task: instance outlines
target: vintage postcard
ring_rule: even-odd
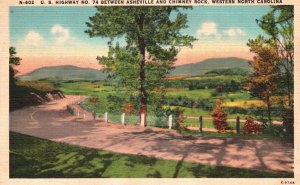
[[[299,2],[288,0],[13,0],[1,3],[1,98],[1,184],[148,184],[152,183],[165,184],[263,184],[286,185],[299,183],[299,115],[299,88],[298,55],[299,47]]]

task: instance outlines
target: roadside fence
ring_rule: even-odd
[[[96,113],[95,111],[88,107],[84,106],[79,102],[72,102],[71,104],[67,105],[66,109],[70,114],[74,115],[79,118],[88,121],[92,121],[98,118],[102,118],[106,123],[114,123],[122,125],[139,125],[144,127],[146,122],[148,127],[149,126],[162,128],[175,129],[175,119],[173,115],[158,116],[147,114],[147,117],[143,114],[139,115],[135,114],[115,113],[105,112],[100,113]],[[238,115],[236,119],[231,119],[235,122],[231,124],[231,129],[235,130],[238,135],[241,131],[243,126],[244,119],[242,121]],[[194,125],[194,128],[199,128],[199,132],[202,133],[204,125],[202,120],[207,119],[201,115],[198,120],[199,125]]]
[[[98,119],[96,118],[101,118],[107,123],[112,122],[117,124],[126,125],[136,125],[145,126],[145,123],[147,123],[147,126],[151,126],[155,127],[166,128],[170,129],[175,128],[175,120],[172,115],[164,116],[157,116],[148,114],[145,118],[145,114],[138,115],[134,114],[116,113],[111,113],[107,112],[97,113],[90,108],[85,106],[83,106],[78,102],[72,102],[71,104],[67,105],[66,110],[71,114],[81,119],[86,120],[90,120],[90,121]]]

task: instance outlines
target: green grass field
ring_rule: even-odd
[[[258,106],[261,106],[261,101],[251,97],[249,93],[245,92],[241,92],[229,93],[227,94],[225,93],[220,96],[214,97],[212,95],[213,89],[201,89],[195,90],[182,89],[175,91],[176,90],[170,91],[169,91],[165,94],[168,96],[174,97],[185,96],[189,98],[194,100],[203,99],[216,99],[223,98],[226,103],[228,102],[229,106],[231,106],[230,103],[231,103],[238,102],[236,106],[237,107],[242,107],[245,103],[246,101],[246,104],[251,105],[251,103],[255,106],[256,103],[259,103]],[[232,101],[233,98],[233,102]]]
[[[257,99],[252,99],[250,95],[249,94],[245,92],[241,92],[225,94],[219,97],[212,97],[211,95],[213,91],[213,89],[202,89],[194,90],[182,89],[180,90],[175,90],[167,91],[166,94],[167,96],[176,97],[182,96],[186,96],[191,99],[195,100],[202,99],[211,99],[224,98],[224,102],[228,102],[229,107],[233,105],[230,105],[235,103],[237,107],[242,106],[246,103],[246,104],[250,105],[251,103],[255,104],[259,101],[254,101]],[[84,95],[91,96],[99,96],[100,98],[104,98],[109,94],[114,94],[119,92],[117,91],[125,91],[121,89],[116,90],[114,86],[105,86],[103,82],[97,82],[93,83],[89,82],[72,82],[70,83],[62,83],[60,88],[64,93],[65,94]],[[233,97],[234,101],[235,102],[230,102]],[[249,103],[246,102],[249,101]]]
[[[164,108],[169,108],[173,109],[177,107],[184,110],[183,115],[186,116],[190,116],[199,117],[200,115],[205,116],[211,117],[210,116],[210,112],[199,108],[191,108],[179,106],[164,106]]]
[[[188,77],[183,79],[186,80],[204,80],[202,81],[209,80],[230,80],[239,81],[244,80],[245,77],[237,75],[219,75],[213,76],[205,75],[201,75],[203,76]]]
[[[179,106],[164,106],[165,108],[169,108],[168,107],[173,109],[177,107],[184,110],[183,115],[186,116],[199,117],[201,115],[207,117],[211,117],[211,115],[209,111],[204,110],[200,108],[191,108]],[[249,117],[249,115],[239,114],[229,114],[228,113],[227,118],[232,119],[236,119],[238,115],[241,118],[239,119],[244,119],[248,117]],[[254,118],[258,118],[256,116],[252,115],[250,115]]]
[[[190,90],[186,89],[188,90],[169,91],[165,94],[168,96],[175,97],[182,96],[186,96],[191,99],[195,100],[200,99],[207,99],[211,98],[211,93],[214,91],[211,89],[206,89],[194,90]]]
[[[203,131],[202,136],[222,137],[229,138],[249,139],[262,140],[282,141],[286,142],[290,142],[292,141],[288,138],[282,138],[269,133],[263,134],[250,134],[244,135],[242,132],[239,134],[230,131],[222,133],[215,132],[209,131]],[[181,134],[186,135],[200,135],[200,134],[199,130],[192,130],[184,129],[180,131]],[[241,129],[242,131],[242,128]]]
[[[166,95],[172,97],[186,96],[191,99],[195,100],[202,99],[211,99],[224,98],[225,104],[224,102],[225,107],[235,107],[246,108],[256,106],[263,106],[262,101],[251,97],[249,93],[245,92],[240,92],[225,94],[219,97],[212,97],[211,94],[213,91],[213,89],[201,89],[195,90],[181,89],[179,90],[171,90],[166,92]],[[62,83],[60,89],[66,94],[82,95],[91,96],[95,96],[99,97],[99,105],[97,105],[96,110],[103,110],[98,113],[105,113],[105,107],[107,107],[107,97],[109,94],[114,95],[127,92],[123,89],[117,89],[113,86],[105,86],[105,82],[72,82],[70,83]],[[211,116],[209,111],[197,108],[194,109],[192,108],[176,106],[184,110],[184,116]],[[243,119],[250,116],[256,119],[259,118],[253,115],[233,114],[228,114],[228,118],[235,118],[238,116]],[[280,118],[274,117],[275,120],[280,120]],[[169,106],[165,105],[164,107],[176,107],[174,106]],[[84,103],[89,104],[89,102],[87,101]],[[234,99],[234,101],[231,100]]]
[[[185,120],[185,124],[186,126],[199,127],[199,123],[198,119],[194,119],[188,118]],[[214,128],[213,121],[211,120],[207,120],[203,119],[203,128]],[[228,126],[233,129],[237,128],[236,127],[236,123],[234,122],[228,122]],[[241,123],[240,125],[241,129],[243,127],[243,123]]]
[[[235,93],[231,92],[233,93],[225,94],[221,97],[223,97],[226,103],[226,101],[231,101],[232,97],[234,100],[235,101],[249,100],[253,100],[254,99],[255,101],[255,98],[251,97],[249,93],[243,92],[233,92]]]
[[[211,166],[185,162],[181,161],[167,160],[137,155],[120,154],[106,151],[80,147],[41,139],[12,132],[10,132],[10,153],[9,164],[10,178],[99,178],[185,178],[272,178],[289,178],[293,177],[293,173],[276,173],[259,171],[217,166]]]
[[[108,94],[112,94],[116,93],[116,92],[112,86],[104,86],[103,83],[99,82],[94,83],[88,82],[73,82],[71,83],[62,83],[60,88],[64,93],[65,94],[80,95],[93,96],[97,96],[102,99],[106,99],[106,97]]]

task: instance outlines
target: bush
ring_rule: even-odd
[[[183,116],[184,109],[181,109],[177,107],[175,109],[171,109],[169,108],[164,110],[164,115],[170,115],[170,114],[174,115],[175,125],[175,129],[181,130],[182,129],[185,127],[184,124],[186,119],[187,118]]]
[[[221,95],[221,94],[214,90],[211,95],[213,96],[211,97],[215,97]]]
[[[251,112],[250,109],[247,109],[239,107],[226,107],[225,110],[230,114],[252,114],[252,110]]]
[[[225,131],[228,127],[228,125],[226,121],[227,119],[227,114],[223,108],[222,106],[223,102],[223,100],[217,100],[215,104],[211,113],[211,114],[213,118],[213,123],[216,130],[217,128],[218,132],[225,132]]]
[[[99,97],[95,96],[91,97],[87,100],[94,105],[96,105],[98,103],[99,99]]]
[[[177,107],[175,110],[175,129],[182,129],[186,126],[183,126],[186,124],[184,124],[186,119],[187,118],[183,116],[183,114],[184,110]]]
[[[286,135],[290,135],[293,136],[294,134],[294,110],[292,109],[286,109],[285,108],[284,113],[282,116],[283,120],[283,124],[284,130],[286,134]]]
[[[122,112],[128,115],[132,115],[135,114],[135,108],[133,103],[129,102],[125,103],[124,103],[122,108]]]
[[[211,111],[213,107],[214,103],[213,101],[206,99],[202,99],[204,100],[199,100],[197,101],[198,107],[199,108],[200,108],[207,111]]]
[[[206,76],[202,76],[197,79],[185,79],[171,80],[167,80],[163,82],[163,88],[188,88],[189,90],[202,89],[212,89],[217,87],[218,86],[222,86],[222,92],[233,92],[243,90],[243,88],[245,81],[246,77],[244,76],[236,75],[232,76],[232,75],[226,77],[222,75],[220,76],[212,76],[204,75]]]
[[[115,113],[121,113],[122,111],[123,106],[125,102],[125,97],[113,95],[109,94],[107,97],[107,101],[108,103],[107,108],[108,112]]]
[[[254,133],[256,134],[261,132],[262,130],[262,126],[260,124],[256,123],[255,123],[253,118],[249,117],[250,118],[246,118],[246,121],[243,128],[243,133],[246,134]]]
[[[195,104],[194,100],[191,99],[186,96],[180,96],[176,97],[165,97],[165,98],[162,103],[168,105],[175,106],[179,106],[188,107],[193,108],[191,107]]]
[[[277,125],[264,123],[262,126],[262,133],[265,134],[274,136],[278,137],[282,137],[284,136],[283,133],[283,126],[281,125]],[[267,119],[266,122],[268,121]]]

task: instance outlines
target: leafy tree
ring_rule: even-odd
[[[90,20],[87,24],[89,29],[85,32],[91,37],[107,37],[111,39],[109,43],[109,52],[107,57],[98,57],[99,62],[104,65],[105,69],[120,80],[120,83],[131,90],[135,91],[138,90],[140,113],[144,113],[146,118],[147,108],[147,103],[150,95],[161,83],[163,78],[171,69],[173,65],[180,46],[191,46],[191,42],[195,40],[192,36],[184,35],[179,31],[187,27],[187,16],[179,11],[180,7],[97,7],[97,12]],[[126,46],[122,48],[119,44],[113,45],[113,38],[125,38]],[[170,17],[174,11],[176,17]]]
[[[272,104],[271,97],[278,88],[278,82],[280,75],[280,69],[277,64],[278,58],[277,51],[272,47],[268,44],[264,44],[264,40],[262,37],[258,37],[254,40],[249,40],[248,45],[251,49],[249,50],[257,55],[249,62],[253,69],[253,71],[249,78],[247,82],[246,87],[251,93],[253,95],[260,98],[266,103],[267,107],[267,112],[269,124],[272,122],[271,115],[271,110]]]
[[[17,54],[16,49],[14,47],[10,47],[9,50],[9,76],[10,84],[10,88],[14,87],[16,83],[16,79],[15,76],[18,71],[15,69],[14,68],[15,66],[20,65],[21,58],[16,56]]]
[[[294,62],[294,10],[293,6],[288,5],[286,6],[271,6],[272,10],[257,21],[258,24],[265,33],[265,36],[260,35],[255,39],[249,40],[248,45],[251,49],[250,50],[256,54],[256,59],[253,60],[253,64],[258,62],[267,63],[262,65],[266,65],[268,64],[271,69],[270,73],[265,74],[267,76],[261,76],[261,79],[264,79],[265,88],[264,93],[261,92],[259,97],[266,101],[272,96],[281,96],[281,100],[286,100],[283,104],[284,113],[283,117],[293,117],[293,98],[294,90],[293,91]],[[268,100],[267,106],[270,106],[271,100]],[[263,48],[261,53],[258,49]],[[291,114],[288,116],[285,114],[287,113]],[[294,120],[292,119],[284,119],[287,120]],[[270,121],[270,115],[268,115],[269,119]],[[273,78],[271,74],[271,73],[273,73]],[[292,122],[287,124],[293,124]],[[256,90],[259,91],[258,87]],[[262,84],[261,80],[260,84]]]
[[[263,41],[268,44],[274,48],[277,52],[278,58],[277,64],[282,68],[283,74],[283,87],[286,87],[282,93],[288,96],[288,107],[293,107],[293,85],[294,67],[293,69],[294,63],[294,7],[290,5],[285,6],[272,6],[272,10],[261,18],[262,19],[257,20],[258,25],[264,30],[268,37]]]

